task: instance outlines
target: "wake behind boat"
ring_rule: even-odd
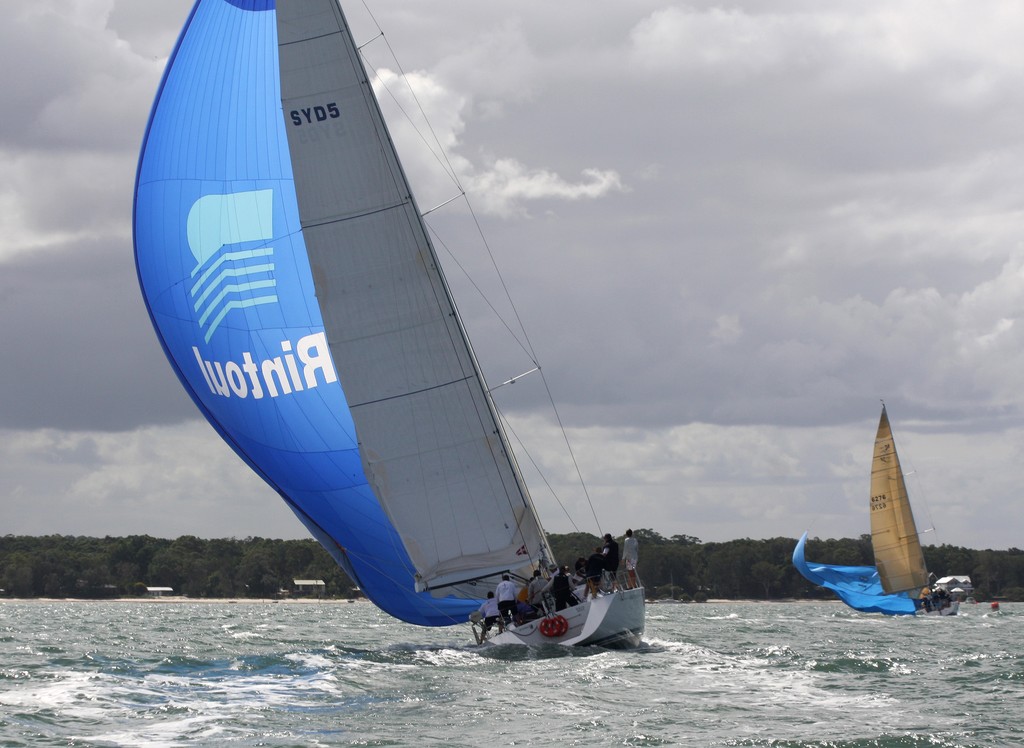
[[[813,583],[832,590],[850,607],[863,612],[876,612],[891,615],[956,615],[960,599],[947,593],[943,587],[929,588],[929,577],[886,409],[883,406],[874,446],[869,503],[872,547],[876,566],[846,566],[811,563],[805,560],[806,531],[793,551],[793,564],[804,577]]]
[[[371,601],[397,619],[424,626],[463,624],[505,573],[522,581],[555,561],[381,113],[364,64],[338,0],[197,0],[168,63],[145,133],[137,173],[134,209],[135,258],[142,293],[159,340],[180,381],[203,415],[239,456],[273,488]],[[573,611],[561,644],[636,644],[644,630],[643,591],[613,592]],[[536,644],[540,623],[505,635],[508,640]]]

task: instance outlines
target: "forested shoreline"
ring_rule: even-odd
[[[315,540],[241,539],[201,539],[190,535],[172,539],[147,536],[107,537],[6,535],[0,538],[0,596],[24,598],[46,597],[96,599],[147,595],[147,587],[170,587],[175,594],[195,598],[270,598],[295,594],[294,579],[323,580],[323,596],[330,598],[358,598],[359,590]],[[709,599],[834,600],[832,594],[807,582],[795,570],[789,560],[796,542],[794,538],[748,539],[706,543],[687,534],[665,537],[650,529],[633,530],[640,543],[639,571],[649,597],[701,601]],[[942,544],[923,548],[929,569],[939,577],[955,574],[971,575],[978,600],[1024,601],[1024,550],[974,550]],[[870,537],[865,535],[855,539],[810,539],[807,545],[807,558],[819,562],[850,565],[872,565]],[[571,564],[580,556],[586,557],[602,541],[588,533],[550,534],[549,539],[558,562]]]

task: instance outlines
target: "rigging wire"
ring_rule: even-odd
[[[378,34],[357,48],[361,58],[374,77],[388,94],[419,136],[421,140],[431,153],[439,162],[449,177],[458,188],[461,194],[465,196],[465,191],[449,158],[408,78],[406,73],[389,41],[372,12],[364,0],[362,4],[377,30]],[[428,141],[396,96],[387,86],[377,70],[363,53],[363,48],[378,39],[382,40],[387,49],[390,59],[394,62],[399,77],[405,84],[434,142]]]
[[[931,512],[930,503],[923,484],[907,451],[906,443],[902,442],[898,454],[902,456],[901,465],[908,464],[911,470],[903,472],[904,486],[908,494],[907,500],[910,501],[909,488],[905,485],[912,476],[915,487],[915,496],[920,496],[913,503],[918,506],[923,505],[928,527],[924,529],[917,528],[918,537],[927,533],[935,533],[936,539],[938,535]],[[880,399],[883,409],[887,411],[884,399]],[[893,435],[893,442],[895,445],[895,439]],[[891,432],[891,421],[890,423],[890,434]],[[913,508],[911,512],[913,517]]]
[[[420,119],[426,124],[434,143],[428,140],[394,92],[388,87],[374,65],[360,52],[364,70],[373,70],[372,80],[387,92],[398,109],[413,128],[417,135],[445,173],[457,187],[458,194],[440,205],[445,205],[461,197],[465,200],[465,193],[458,181],[458,177],[424,109],[396,55],[383,34],[379,33],[376,37],[385,41],[389,54],[419,111]],[[515,463],[515,456],[510,446],[506,445],[507,439],[502,433],[501,439],[508,453],[509,462],[518,487],[517,494],[530,508],[529,515],[521,515],[513,503],[513,495],[506,492],[512,514],[515,518],[516,532],[524,547],[529,547],[530,543],[523,530],[523,522],[530,518],[539,525],[539,518],[521,474]],[[500,429],[500,415],[492,397],[487,392],[487,402],[495,428]],[[542,537],[541,560],[550,559],[552,551],[542,528],[538,527]],[[437,237],[436,232],[426,222],[425,213],[420,213],[420,219],[423,230]],[[449,294],[448,299],[458,319],[462,319],[456,302]],[[486,387],[479,365],[473,364],[482,386]],[[476,361],[468,336],[464,342],[470,349],[470,356]],[[443,277],[443,267],[438,259],[438,271],[442,273],[442,283],[447,284]],[[512,332],[512,337],[522,346],[522,341]],[[466,278],[471,277],[464,268],[460,268]],[[478,287],[477,292],[481,298],[487,298]],[[491,260],[496,274],[500,275],[497,270],[492,256]],[[501,315],[494,309],[495,318],[501,319]],[[450,256],[454,257],[449,248],[445,247]]]
[[[421,215],[425,217],[429,213],[460,198],[464,200],[467,209],[517,325],[518,332],[512,328],[461,263],[433,226],[425,222],[430,233],[439,243],[508,332],[531,360],[540,376],[549,403],[574,467],[576,474],[600,535],[602,531],[588,488],[547,380],[541,367],[517,306],[514,301],[471,201],[459,178],[408,77],[389,41],[364,0],[362,4],[378,31],[377,35],[358,48],[363,61],[381,87],[389,96],[456,187],[459,194]],[[412,117],[363,52],[363,47],[377,40],[382,40],[397,69],[399,77],[405,84],[433,141],[428,140]],[[499,412],[502,421],[508,427],[508,420]],[[531,462],[537,467],[532,455],[526,452]],[[523,441],[517,436],[517,441],[525,451]],[[541,474],[546,484],[551,488],[546,478]],[[565,512],[565,506],[555,497]]]
[[[554,499],[568,519],[575,532],[581,532],[573,519],[573,518],[548,480],[546,474],[543,472],[530,451],[511,425],[504,413],[498,411],[504,427],[509,434],[515,439],[519,446],[546,486]]]
[[[394,51],[373,15],[363,2],[364,7],[377,26],[379,32],[371,41],[382,39],[387,47],[388,53],[399,72],[399,78],[404,82],[418,109],[422,120],[430,133],[433,143],[427,139],[396,95],[387,85],[376,68],[367,58],[359,46],[359,53],[365,70],[373,71],[373,78],[390,97],[398,109],[410,124],[417,135],[448,177],[456,185],[458,192],[456,196],[441,203],[428,213],[461,197],[465,199],[465,191],[459,182],[458,177],[424,109]],[[530,504],[533,517],[540,521],[518,470],[514,465],[514,456],[510,451],[520,495]],[[420,213],[420,219],[425,230],[436,236],[436,232],[428,225],[425,219],[426,213]],[[551,553],[545,536],[543,541],[544,545],[541,552],[542,558],[546,558]],[[495,419],[501,418],[492,398],[487,397]],[[521,525],[517,522],[517,532],[524,545],[528,544]],[[449,296],[449,300],[457,317],[461,318],[455,300]],[[448,247],[444,247],[450,256],[454,256]],[[464,268],[460,268],[466,277],[470,277]],[[487,298],[478,287],[481,298]],[[513,338],[522,345],[521,341],[513,334]],[[467,338],[465,344],[471,348],[471,344]],[[513,514],[517,514],[515,508],[510,505]],[[495,309],[495,317],[502,319]],[[475,354],[471,352],[471,356],[475,359]]]

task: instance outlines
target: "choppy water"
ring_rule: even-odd
[[[0,602],[0,746],[205,746],[209,745],[324,746],[483,745],[873,747],[1024,745],[1024,660],[1020,654],[1024,607],[1005,604],[997,615],[980,604],[952,619],[898,619],[856,614],[839,604],[649,605],[646,647],[633,652],[469,646],[469,628],[423,629],[397,623],[367,604],[105,602],[4,602]]]

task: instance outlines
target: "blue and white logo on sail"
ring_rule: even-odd
[[[190,290],[200,326],[204,329],[204,339],[207,343],[219,325],[232,309],[240,309],[278,302],[274,277],[273,248],[264,243],[273,237],[273,190],[259,190],[225,194],[211,194],[200,198],[192,205],[187,218],[187,233],[188,245],[197,263],[191,274],[195,281]]]

